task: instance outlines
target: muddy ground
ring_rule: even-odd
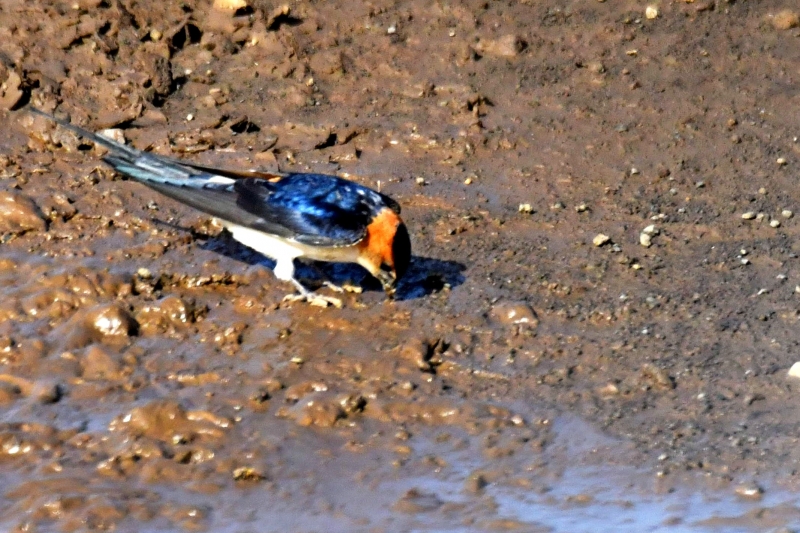
[[[578,531],[611,522],[642,501],[702,493],[705,502],[739,498],[756,506],[738,519],[720,511],[693,522],[686,507],[670,506],[650,527],[675,530],[794,527],[800,524],[800,508],[765,499],[798,491],[800,382],[786,375],[800,355],[800,254],[799,126],[800,30],[794,2],[705,0],[643,3],[620,1],[425,2],[421,0],[275,3],[251,0],[236,10],[206,1],[103,0],[47,1],[5,0],[0,5],[0,168],[0,481],[0,525],[7,531]],[[94,130],[112,128],[135,147],[220,167],[335,173],[379,189],[401,202],[416,256],[394,302],[356,267],[322,266],[330,277],[365,289],[345,295],[342,310],[281,302],[292,287],[275,279],[268,261],[231,241],[206,217],[112,173],[99,162],[102,151],[23,109],[28,103]],[[646,510],[631,519],[636,531],[644,530],[643,516],[660,516]],[[320,285],[318,273],[309,268],[300,273]],[[559,523],[563,514],[585,518]]]

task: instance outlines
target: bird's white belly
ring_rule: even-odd
[[[226,221],[220,221],[230,231],[234,239],[243,244],[276,261],[292,260],[301,257],[319,261],[338,262],[358,262],[358,251],[356,246],[338,247],[318,247],[299,243],[295,241],[272,235],[256,230],[233,224]]]

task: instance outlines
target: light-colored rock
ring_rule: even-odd
[[[22,79],[18,73],[13,70],[8,70],[6,80],[0,83],[0,109],[10,110],[16,107],[22,99],[24,94],[21,88],[22,84]]]
[[[476,44],[475,48],[478,53],[491,56],[504,57],[508,58],[517,56],[525,47],[525,41],[516,35],[511,34],[495,39],[482,39]]]
[[[596,235],[593,239],[593,243],[595,247],[600,247],[607,244],[611,242],[611,238],[607,235],[601,233]]]
[[[777,13],[773,16],[771,21],[773,26],[774,27],[779,30],[788,30],[800,26],[800,14],[796,11],[790,9],[786,9]]]
[[[235,11],[241,9],[246,8],[248,4],[247,4],[246,0],[214,0],[213,6],[217,9],[224,10],[228,10]]]
[[[126,141],[123,130],[118,128],[111,128],[100,131],[99,134],[118,143],[122,144],[126,144]]]

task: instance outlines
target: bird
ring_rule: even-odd
[[[275,261],[274,273],[277,279],[294,284],[297,293],[287,295],[283,300],[308,302],[314,305],[341,307],[341,300],[310,291],[295,277],[295,259],[359,264],[378,280],[389,298],[394,298],[397,281],[407,272],[411,259],[411,241],[397,202],[385,194],[341,177],[314,173],[277,173],[229,170],[203,166],[142,151],[97,134],[36,108],[28,107],[30,111],[46,118],[107,149],[103,161],[116,171],[166,196],[218,219],[235,240]]]

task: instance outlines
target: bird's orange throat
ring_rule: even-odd
[[[377,268],[383,263],[394,267],[393,246],[393,241],[398,228],[402,221],[398,215],[390,209],[386,208],[379,213],[367,227],[367,234],[363,240],[358,245],[363,255],[367,255]]]

